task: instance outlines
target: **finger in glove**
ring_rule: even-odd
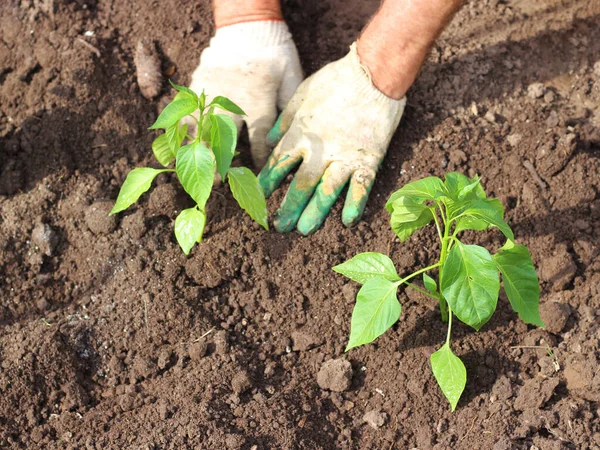
[[[363,213],[371,190],[375,179],[375,173],[369,171],[357,170],[351,177],[350,183],[346,199],[342,213],[342,222],[347,226],[352,226],[360,219]]]
[[[298,222],[297,228],[300,233],[305,236],[312,233],[321,227],[331,208],[339,196],[344,187],[347,183],[350,176],[349,170],[342,163],[332,163],[327,169],[318,185],[314,194],[301,216]]]
[[[294,229],[304,209],[311,199],[321,177],[322,173],[315,173],[307,167],[309,164],[303,163],[300,167],[290,186],[274,220],[275,229],[280,232],[289,232]]]
[[[282,128],[282,122],[283,112],[278,117],[275,123],[266,136],[266,140],[267,146],[271,147],[275,147],[279,142],[287,129]]]

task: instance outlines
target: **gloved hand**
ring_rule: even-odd
[[[247,113],[244,118],[230,113],[238,128],[238,136],[244,120],[247,126],[254,164],[259,169],[263,167],[269,154],[269,149],[264,138],[277,119],[277,108],[284,109],[303,78],[297,50],[285,23],[281,21],[254,21],[235,24],[218,28],[208,47],[202,52],[199,66],[193,73],[190,88],[199,94],[204,90],[207,96],[207,105],[212,97],[220,95],[227,97],[238,105]],[[196,130],[190,129],[191,133],[195,135]]]
[[[342,222],[348,226],[355,224],[361,217],[378,169],[385,155],[389,143],[402,115],[406,99],[395,100],[388,97],[373,86],[368,70],[360,64],[355,42],[345,57],[326,66],[303,82],[267,137],[268,144],[273,145],[279,142],[259,176],[260,181],[266,195],[270,195],[297,163],[302,162],[277,213],[274,223],[276,229],[281,232],[290,232],[295,226],[302,235],[310,234],[320,227],[346,183],[350,181],[348,192],[342,214]]]

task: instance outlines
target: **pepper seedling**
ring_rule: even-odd
[[[212,191],[216,170],[223,181],[227,180],[233,196],[241,207],[260,225],[268,230],[266,201],[263,190],[256,176],[247,167],[231,167],[237,140],[237,128],[232,118],[228,115],[215,113],[215,108],[239,115],[245,115],[244,111],[229,99],[221,96],[214,97],[207,106],[205,92],[198,95],[189,88],[170,83],[178,92],[174,99],[166,106],[150,129],[165,129],[164,133],[158,136],[152,143],[152,148],[155,158],[165,168],[159,169],[145,167],[131,170],[123,183],[110,215],[123,211],[135,203],[150,187],[153,180],[158,174],[166,172],[175,172],[184,189],[197,204],[193,207],[181,211],[175,220],[174,232],[178,243],[187,256],[195,243],[202,241],[206,218],[205,206]],[[197,127],[196,137],[187,135],[188,125],[180,123],[187,116],[192,117]],[[181,145],[187,137],[189,143]],[[175,168],[168,168],[175,161]]]
[[[388,330],[399,319],[402,309],[397,297],[397,289],[403,285],[438,301],[443,322],[448,324],[446,341],[442,347],[431,355],[430,361],[435,379],[454,411],[466,384],[466,369],[463,363],[451,350],[452,320],[454,316],[477,331],[489,320],[496,309],[500,286],[500,271],[504,289],[512,307],[525,323],[544,327],[539,311],[540,287],[530,254],[526,246],[515,244],[512,230],[504,220],[504,207],[498,199],[487,197],[478,177],[469,178],[459,173],[447,173],[444,182],[436,177],[429,177],[410,183],[393,193],[385,206],[391,215],[390,224],[395,233],[403,243],[417,230],[434,222],[441,245],[439,261],[404,277],[399,276],[389,256],[373,252],[361,253],[344,263],[334,266],[333,270],[361,284],[352,314],[350,336],[346,351],[371,342]],[[457,236],[464,230],[481,231],[496,226],[506,238],[506,243],[493,255],[481,246],[464,244]],[[409,281],[422,274],[423,289]],[[429,274],[438,271],[438,280]]]

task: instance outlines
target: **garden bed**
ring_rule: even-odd
[[[165,71],[176,69],[173,81],[186,84],[212,31],[209,2],[131,0],[124,2],[86,0],[46,2],[7,0],[0,7],[0,448],[274,449],[395,448],[591,449],[600,447],[600,257],[600,40],[600,4],[584,1],[474,1],[465,6],[438,43],[411,92],[404,117],[375,184],[363,221],[350,230],[341,224],[341,205],[337,203],[323,228],[310,237],[265,231],[240,211],[226,186],[217,188],[209,201],[205,241],[185,257],[173,237],[172,220],[188,201],[166,174],[159,175],[157,188],[119,218],[106,216],[129,169],[152,162],[150,125],[156,117],[159,103],[143,99],[135,82],[134,50],[139,38],[156,39]],[[468,386],[453,414],[430,372],[429,357],[446,337],[436,304],[417,293],[399,291],[404,308],[399,323],[374,343],[344,353],[357,286],[330,268],[365,250],[389,254],[402,275],[429,264],[439,254],[434,228],[422,229],[402,245],[390,230],[384,204],[390,193],[411,180],[451,171],[480,176],[487,193],[501,199],[517,240],[530,248],[542,285],[541,310],[546,330],[523,324],[502,295],[495,316],[477,333],[460,323],[454,327],[453,350],[467,365]],[[307,74],[344,55],[379,2],[287,1],[285,12]],[[323,390],[316,377],[326,360],[346,358],[352,365],[351,387],[341,392]],[[500,232],[466,234],[465,240],[495,248],[503,243]],[[285,194],[281,188],[268,201],[271,217]],[[250,166],[246,142],[241,141],[242,161]]]

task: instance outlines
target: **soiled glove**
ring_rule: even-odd
[[[209,46],[202,52],[199,66],[193,74],[190,88],[199,94],[204,90],[207,96],[207,104],[213,96],[225,96],[237,104],[246,112],[247,116],[242,117],[231,114],[238,128],[238,135],[244,121],[246,121],[254,164],[259,169],[263,167],[269,152],[265,139],[268,132],[277,119],[277,108],[284,109],[303,78],[297,50],[285,23],[278,21],[257,21],[236,24],[217,29],[215,36],[211,40]]]
[[[290,232],[295,226],[302,235],[310,234],[320,227],[345,185],[350,182],[342,217],[343,224],[350,226],[358,221],[363,212],[378,169],[385,155],[389,143],[402,115],[406,99],[395,100],[388,97],[373,86],[368,70],[361,65],[354,42],[347,56],[326,66],[303,82],[269,134],[267,140],[271,146],[278,143],[259,177],[266,195],[270,195],[287,175],[298,163],[302,162],[277,213],[274,224],[279,232]]]

